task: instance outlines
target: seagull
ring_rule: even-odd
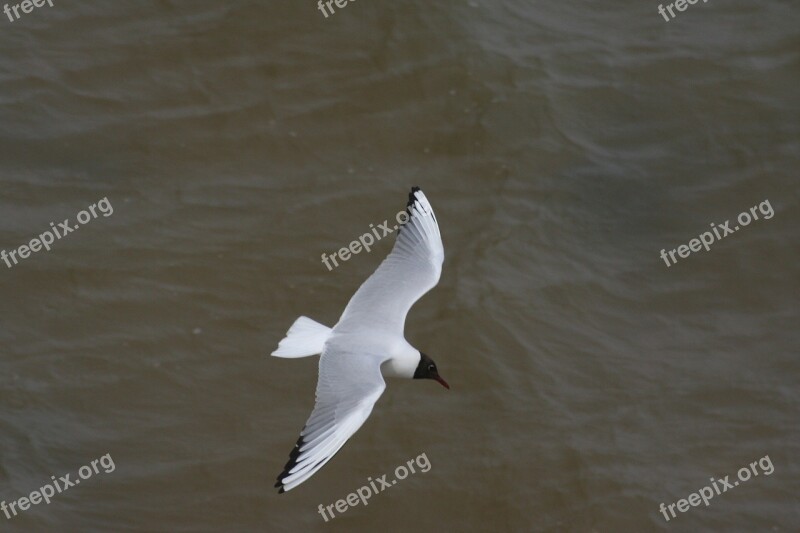
[[[352,297],[335,326],[330,328],[302,315],[297,319],[271,356],[297,358],[320,354],[315,406],[303,429],[275,486],[280,494],[292,489],[307,480],[325,465],[363,424],[386,387],[384,377],[394,377],[435,380],[449,390],[449,384],[439,376],[436,364],[431,358],[409,344],[404,337],[404,326],[407,313],[414,303],[437,284],[440,277],[444,254],[439,228],[431,205],[419,187],[412,187],[406,209],[406,219],[399,227],[396,241],[391,252]]]

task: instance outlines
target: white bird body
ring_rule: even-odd
[[[270,355],[287,358],[296,358],[319,354],[323,352],[327,344],[333,346],[332,352],[342,351],[335,348],[340,346],[344,349],[369,353],[384,353],[389,357],[381,366],[382,376],[390,377],[412,378],[420,360],[420,352],[408,343],[404,337],[373,330],[369,332],[356,335],[338,332],[336,327],[331,329],[305,316],[298,318],[276,351]]]
[[[391,340],[390,357],[381,366],[382,375],[386,377],[409,378],[413,378],[415,372],[420,360],[421,355],[420,351],[414,348],[403,338]]]
[[[431,359],[408,343],[403,334],[405,319],[410,307],[439,281],[444,254],[439,228],[431,206],[422,191],[415,187],[411,190],[407,209],[408,219],[401,227],[393,250],[353,296],[335,326],[329,328],[307,317],[298,317],[272,355],[287,358],[295,358],[321,354],[315,406],[276,485],[281,493],[292,489],[316,473],[362,425],[385,388],[384,377],[421,378],[435,379],[448,388]]]

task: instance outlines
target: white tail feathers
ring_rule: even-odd
[[[304,316],[300,316],[293,324],[288,331],[285,338],[280,342],[278,348],[270,355],[285,358],[297,358],[309,356],[321,353],[325,342],[330,335],[332,329]]]

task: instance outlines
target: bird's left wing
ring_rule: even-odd
[[[350,300],[334,330],[349,332],[368,330],[382,330],[402,335],[406,316],[411,306],[421,297],[438,283],[441,274],[444,252],[438,224],[432,207],[422,191],[417,187],[412,187],[406,209],[408,220],[400,226],[394,247],[378,268],[361,286]]]

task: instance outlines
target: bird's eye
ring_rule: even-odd
[[[431,364],[430,366],[429,364],[428,370],[430,371],[434,371],[436,368],[437,367],[433,364]]]

